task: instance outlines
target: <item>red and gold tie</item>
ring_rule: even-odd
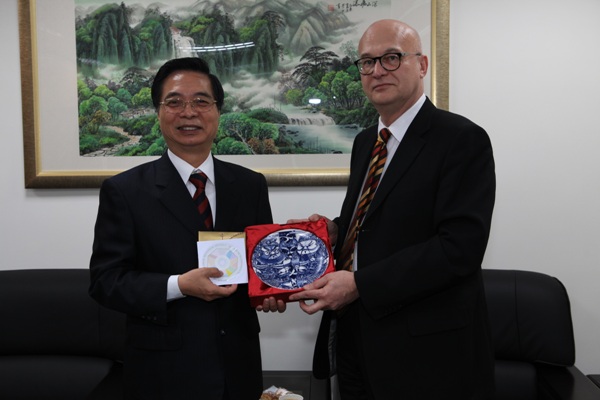
[[[207,180],[207,176],[201,171],[196,171],[190,175],[190,181],[196,188],[193,198],[201,217],[203,224],[200,230],[204,230],[208,231],[213,230],[213,224],[211,207],[205,193],[205,188]]]
[[[387,156],[386,144],[391,134],[387,128],[383,128],[379,133],[378,137],[372,152],[367,176],[352,223],[349,228],[340,254],[338,270],[345,270],[352,271],[353,267],[353,260],[355,244],[359,230],[365,215],[373,198],[381,177]]]

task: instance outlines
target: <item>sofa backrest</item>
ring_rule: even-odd
[[[546,274],[529,271],[483,269],[483,278],[495,351],[495,358],[501,360],[536,362],[565,366],[572,366],[575,361],[575,346],[569,298],[565,288],[559,280]]]
[[[114,360],[122,360],[125,340],[125,315],[102,307],[88,296],[89,279],[89,269],[28,269],[26,270],[8,270],[0,271],[0,313],[2,328],[0,328],[0,355],[38,355],[42,354],[55,355],[74,355],[110,358]]]

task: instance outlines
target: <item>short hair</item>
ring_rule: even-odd
[[[195,57],[188,57],[172,59],[168,61],[161,66],[157,72],[154,78],[151,89],[151,94],[153,105],[157,111],[160,105],[164,81],[173,73],[181,71],[192,71],[207,75],[210,79],[211,85],[217,108],[220,112],[222,108],[224,100],[224,91],[221,82],[216,76],[211,73],[208,64],[203,59]]]

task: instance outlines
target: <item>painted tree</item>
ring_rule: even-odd
[[[338,57],[335,52],[327,51],[322,47],[318,46],[313,46],[307,50],[300,60],[304,62],[297,65],[292,75],[301,86],[303,89],[310,86],[317,86],[324,75],[328,72],[334,58]]]

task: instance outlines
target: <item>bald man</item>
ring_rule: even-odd
[[[488,240],[495,197],[495,170],[491,143],[485,130],[464,117],[436,108],[424,93],[424,81],[428,68],[428,59],[422,50],[420,36],[411,26],[397,20],[380,20],[368,27],[359,42],[359,58],[355,63],[360,73],[364,92],[379,113],[379,123],[358,133],[353,146],[347,191],[339,217],[327,221],[335,251],[337,271],[320,278],[290,299],[300,301],[301,308],[309,314],[324,311],[315,353],[314,373],[325,377],[336,366],[342,400],[364,400],[488,399],[493,392],[493,354],[482,280],[481,266]],[[374,147],[383,128],[388,134],[381,134],[386,153],[382,159],[378,184],[365,184]],[[354,214],[365,205],[358,203],[365,186],[375,193],[361,219]],[[308,219],[326,218],[315,214]]]

